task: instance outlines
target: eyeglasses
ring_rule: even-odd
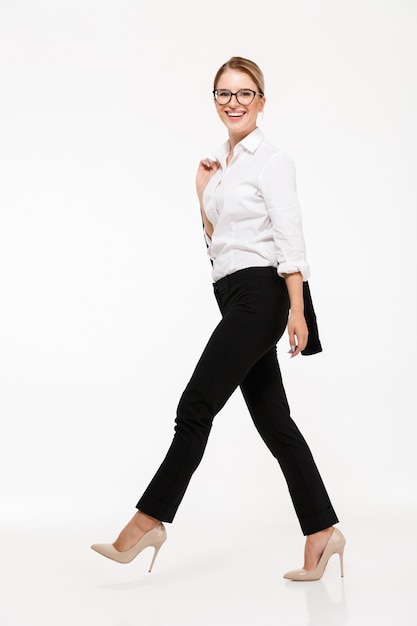
[[[218,104],[223,105],[228,104],[231,100],[234,95],[238,103],[244,106],[246,106],[252,103],[256,95],[262,96],[265,95],[261,92],[257,92],[249,89],[242,89],[234,93],[228,90],[222,89],[213,89],[213,95]]]

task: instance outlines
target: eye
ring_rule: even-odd
[[[231,92],[227,90],[217,90],[217,95],[221,97],[226,98],[231,96]]]
[[[249,98],[253,96],[253,91],[249,90],[240,90],[238,95],[244,98]]]

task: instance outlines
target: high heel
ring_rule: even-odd
[[[284,578],[295,581],[313,581],[321,579],[331,555],[338,553],[340,559],[341,577],[344,577],[343,562],[343,555],[346,542],[345,538],[341,532],[336,528],[334,528],[332,533],[316,567],[314,571],[308,571],[302,568],[300,569],[291,571],[284,574]]]
[[[166,541],[167,535],[164,524],[161,522],[143,535],[140,540],[129,549],[125,551],[117,551],[112,544],[94,544],[90,547],[95,551],[108,558],[120,563],[129,563],[141,552],[148,547],[154,547],[154,552],[153,557],[148,571],[151,572],[157,555],[162,545]]]

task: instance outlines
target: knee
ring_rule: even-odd
[[[184,434],[207,437],[211,429],[214,416],[213,411],[208,400],[204,398],[203,394],[197,390],[191,388],[187,388],[182,395],[177,408],[177,412],[175,421],[176,425],[175,430]]]

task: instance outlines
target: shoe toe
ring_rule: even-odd
[[[292,580],[296,580],[305,579],[305,577],[307,573],[306,571],[302,569],[297,569],[299,570],[292,570],[286,573],[282,576],[286,579]]]
[[[311,572],[301,568],[297,570],[293,570],[284,574],[284,578],[289,580],[298,581],[311,581],[316,580],[319,578],[315,575],[315,571]]]

